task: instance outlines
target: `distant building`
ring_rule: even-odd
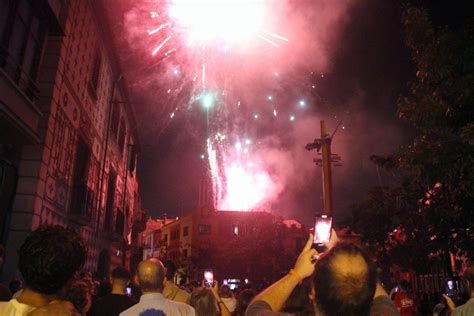
[[[155,227],[154,233],[148,231],[146,244],[149,250],[144,251],[144,258],[152,256],[162,259],[170,259],[177,263],[180,269],[188,278],[200,280],[204,269],[213,269],[217,278],[221,280],[225,278],[249,279],[253,281],[273,278],[289,269],[304,245],[308,233],[306,227],[293,220],[283,220],[265,212],[214,211],[211,207],[205,206],[162,226],[162,222],[147,227]]]
[[[151,218],[147,220],[145,229],[142,233],[143,261],[150,258],[158,258],[162,257],[162,251],[164,250],[162,242],[162,230],[161,230],[164,225],[169,224],[177,219],[162,219],[152,220]]]
[[[134,216],[142,216],[136,171],[136,159],[139,146],[134,113],[129,101],[127,91],[121,72],[110,30],[100,1],[79,0],[61,1],[18,1],[0,1],[0,225],[1,241],[6,247],[5,265],[2,272],[3,279],[10,279],[15,275],[18,248],[30,232],[42,224],[56,224],[70,227],[82,235],[86,244],[88,255],[84,269],[106,276],[111,266],[129,263]]]

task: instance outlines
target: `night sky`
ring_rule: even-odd
[[[269,91],[286,102],[294,101],[300,95],[311,102],[296,128],[284,122],[273,126],[246,127],[247,133],[261,137],[263,144],[276,137],[279,141],[278,149],[284,154],[292,153],[287,163],[305,164],[306,169],[289,167],[285,185],[272,202],[270,208],[275,214],[309,223],[315,211],[322,208],[321,170],[311,162],[317,153],[304,151],[304,146],[319,135],[319,119],[324,119],[332,132],[339,120],[343,122],[333,141],[333,152],[342,156],[343,167],[333,169],[335,212],[336,221],[347,219],[350,212],[350,205],[363,199],[369,187],[387,183],[388,177],[368,160],[371,154],[386,154],[394,151],[407,140],[414,132],[398,119],[396,103],[398,96],[405,91],[412,74],[410,51],[404,46],[401,19],[402,10],[399,1],[363,0],[359,1],[348,1],[336,25],[322,31],[326,40],[324,64],[313,63],[305,68],[303,63],[294,63],[284,79],[276,85],[264,78],[254,78],[252,83],[260,88],[262,97]],[[164,66],[132,45],[123,30],[131,27],[124,16],[137,5],[123,2],[113,8],[117,34],[127,82],[130,86],[140,129],[142,151],[139,156],[138,171],[143,208],[149,211],[152,216],[178,216],[187,213],[196,208],[199,186],[205,174],[206,163],[200,156],[205,153],[207,118],[203,111],[191,110],[170,120],[165,120],[169,115],[165,110],[168,100],[162,91],[167,78],[159,78],[163,73]],[[308,1],[301,1],[295,11],[309,11],[319,9]],[[183,102],[190,96],[185,84],[182,91],[173,102]],[[239,85],[239,93],[245,94],[246,85]],[[312,25],[310,12],[305,23]],[[310,53],[303,58],[312,58]],[[253,95],[247,99],[252,101]]]

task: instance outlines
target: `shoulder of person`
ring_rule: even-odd
[[[372,301],[372,303],[369,316],[396,316],[400,315],[400,313],[396,307],[393,301],[392,302],[388,296],[379,296]]]
[[[454,310],[452,313],[453,316],[467,316],[474,315],[474,298],[472,298],[465,303],[466,304],[461,305],[455,309]]]
[[[270,305],[266,302],[262,300],[256,300],[258,301],[253,301],[248,307],[245,313],[245,316],[278,316],[289,315],[291,314],[277,312],[273,312],[271,309]]]

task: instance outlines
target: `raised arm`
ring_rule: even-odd
[[[318,254],[316,250],[311,248],[313,240],[312,234],[310,234],[309,238],[304,248],[300,254],[293,269],[288,274],[256,296],[253,301],[264,301],[269,305],[272,311],[279,311],[282,307],[298,283],[302,282],[303,279],[310,276],[314,271],[314,262],[312,262],[312,258]]]
[[[218,292],[218,283],[219,282],[215,281],[213,286],[211,286],[211,290],[217,302],[221,313],[219,314],[222,316],[231,316],[231,314],[227,307],[222,300]]]

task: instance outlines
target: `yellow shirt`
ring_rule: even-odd
[[[164,286],[163,294],[166,298],[171,300],[188,304],[189,303],[190,295],[189,293],[175,285],[175,284],[169,281],[166,281],[165,288]]]
[[[0,302],[0,316],[25,316],[29,314],[31,312],[37,308],[24,304],[20,303],[15,299],[13,299],[7,302]]]

